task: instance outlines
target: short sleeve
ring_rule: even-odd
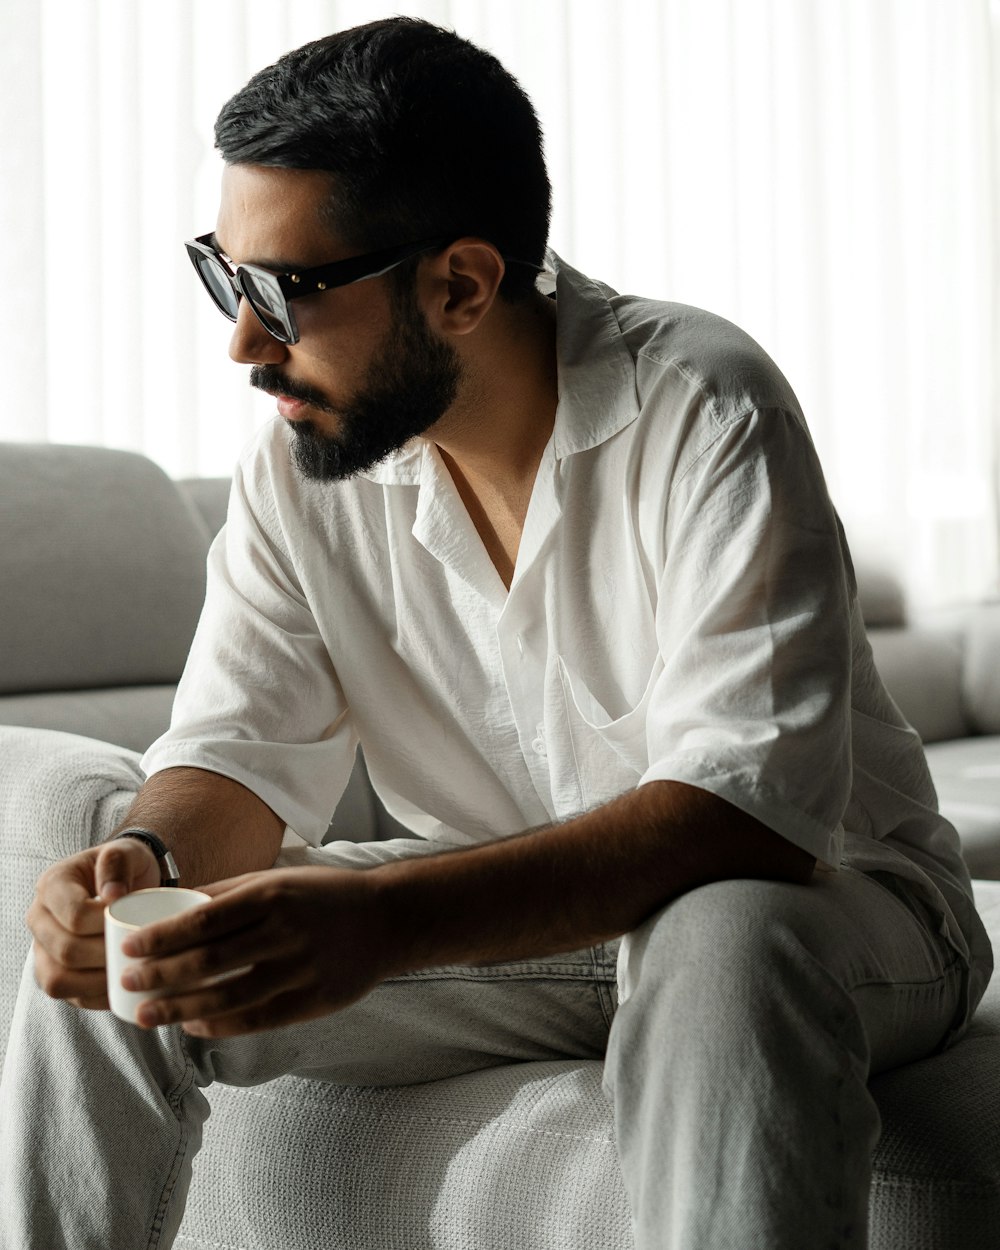
[[[851,789],[851,614],[856,588],[842,529],[829,498],[816,454],[800,416],[783,410],[764,410],[740,416],[719,432],[675,485],[667,510],[665,555],[657,602],[657,638],[664,665],[652,694],[647,721],[648,769],[640,781],[679,780],[717,794],[832,867],[839,862],[842,817]]]
[[[321,841],[353,767],[357,738],[333,664],[302,590],[278,522],[264,466],[243,462],[234,476],[226,522],[208,553],[206,601],[175,699],[170,730],[148,749],[141,763],[148,775],[177,765],[201,768],[235,779],[256,794],[293,830],[314,845]]]

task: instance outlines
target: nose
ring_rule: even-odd
[[[237,318],[229,347],[229,354],[232,360],[238,363],[251,364],[279,363],[285,360],[288,354],[286,345],[267,332],[254,313],[247,300],[243,298],[239,302]]]

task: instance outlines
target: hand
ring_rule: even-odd
[[[157,990],[166,994],[139,1007],[139,1023],[146,1027],[180,1021],[192,1036],[215,1038],[248,1034],[323,1016],[357,1001],[395,970],[392,944],[378,902],[372,872],[309,867],[270,869],[201,887],[214,901],[129,936],[122,948],[127,957],[142,957],[142,964],[125,975],[122,983],[130,990]],[[236,975],[206,984],[228,972]]]
[[[104,935],[104,908],[107,903],[132,891],[160,884],[160,867],[150,847],[135,839],[121,839],[102,844],[53,865],[40,876],[26,922],[34,938],[35,976],[41,988],[53,998],[63,999],[81,1008],[108,1009]]]

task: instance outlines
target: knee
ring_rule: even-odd
[[[865,1046],[849,996],[830,972],[836,965],[836,933],[828,932],[813,914],[812,885],[736,880],[703,886],[668,905],[623,941],[619,961],[620,1006],[613,1023],[605,1073],[605,1086],[613,1092],[622,1064],[650,1074],[664,1071],[664,1063],[673,1073],[740,1073],[742,1082],[769,1085],[788,1064],[808,1066],[810,1055],[835,1052],[834,1067],[845,1043],[861,1054]]]
[[[674,900],[624,939],[619,964],[619,979],[623,1000],[640,991],[647,997],[662,998],[665,1010],[676,1013],[685,1001],[700,1014],[716,1006],[728,1014],[739,1008],[753,1015],[791,987],[800,987],[809,975],[825,976],[822,970],[835,958],[836,935],[825,928],[812,899],[813,886],[767,881],[736,879],[704,885]]]
[[[125,814],[143,780],[138,754],[120,747],[71,734],[47,730],[0,726],[0,834],[3,852],[43,860],[60,860],[106,838]]]

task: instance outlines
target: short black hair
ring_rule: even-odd
[[[473,236],[492,242],[505,257],[525,263],[508,265],[499,293],[510,300],[527,297],[534,288],[535,269],[542,267],[549,228],[551,195],[538,116],[523,89],[494,56],[447,29],[417,18],[395,17],[355,27],[301,46],[254,76],[221,110],[215,126],[216,145],[227,163],[328,171],[336,181],[330,207],[331,223],[350,245],[366,251],[425,238]]]

